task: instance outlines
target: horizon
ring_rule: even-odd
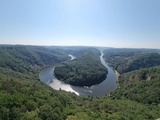
[[[39,47],[93,47],[97,48],[95,47],[99,48],[97,47],[102,48],[115,49],[155,49],[160,50],[160,48],[142,48],[128,47],[117,47],[103,46],[94,46],[80,45],[34,45],[20,44],[0,44],[0,46],[26,46]]]
[[[160,13],[159,0],[128,0],[130,1],[124,0],[83,0],[45,0],[47,1],[39,0],[32,1],[25,0],[21,1],[21,0],[14,1],[10,0],[6,0],[4,1],[0,1],[0,14],[1,18],[0,25],[0,44],[13,44],[24,45],[47,46],[93,46],[102,47],[125,48],[137,48],[156,49],[160,49],[160,19],[159,15]]]

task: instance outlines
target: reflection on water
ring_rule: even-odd
[[[108,70],[108,74],[106,79],[102,82],[100,84],[94,85],[90,87],[82,87],[74,86],[70,85],[58,80],[53,74],[53,73],[55,66],[50,66],[45,68],[40,72],[39,76],[40,80],[52,87],[53,89],[58,90],[64,90],[68,92],[73,92],[77,95],[85,95],[97,97],[104,96],[102,95],[108,94],[116,89],[117,85],[116,87],[116,76],[114,72],[105,62],[103,58],[103,54],[101,51],[101,54],[100,58],[101,62]],[[71,55],[68,55],[72,58],[71,59],[72,61],[75,57]]]
[[[56,79],[53,79],[53,82],[48,85],[50,86],[56,90],[64,90],[68,92],[73,92],[77,95],[79,95],[79,93],[73,90],[71,86],[68,84],[63,83],[60,81]]]

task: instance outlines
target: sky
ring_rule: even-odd
[[[0,44],[13,44],[32,45],[63,46],[100,46],[107,47],[130,48],[156,48],[160,49],[160,0],[0,0]]]

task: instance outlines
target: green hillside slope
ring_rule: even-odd
[[[154,120],[160,117],[159,92],[159,71],[160,67],[151,68],[132,72],[120,76],[120,89],[114,92],[109,96],[104,96],[100,98],[96,98],[84,96],[76,96],[75,94],[62,91],[58,91],[54,90],[40,81],[39,81],[38,77],[38,72],[33,70],[29,66],[26,70],[25,66],[32,63],[27,61],[28,57],[23,56],[21,59],[17,56],[13,54],[11,49],[9,54],[8,52],[8,46],[5,50],[4,47],[2,53],[6,52],[0,58],[0,64],[2,60],[5,66],[0,66],[0,120],[144,120]],[[42,47],[39,47],[35,49],[41,52],[41,56],[52,55],[53,53],[59,55],[60,50],[54,50],[50,52]],[[24,52],[27,52],[29,54],[27,56],[33,55],[33,60],[36,59],[34,55],[28,52],[28,48],[26,51],[26,45],[21,48],[16,47],[17,50],[13,50],[13,53],[18,54],[23,47]],[[11,67],[6,63],[12,64],[11,61],[24,61],[23,65],[19,64],[14,68],[18,67],[16,70]],[[44,65],[50,64],[50,57],[45,57],[49,63],[42,61]],[[151,103],[149,98],[144,101],[145,94],[150,98],[150,94],[151,96],[152,100]],[[25,68],[23,72],[18,68]],[[6,59],[9,55],[10,60],[6,61]],[[133,95],[135,97],[129,97]],[[140,98],[137,96],[139,94]],[[60,57],[56,57],[57,59]],[[133,92],[136,91],[136,93]]]
[[[25,46],[4,46],[6,47],[0,46],[0,53],[1,57],[0,58],[0,67],[9,68],[10,68],[15,71],[21,72],[34,71],[38,70],[43,67],[50,64],[55,64],[55,63],[64,61],[70,58],[68,56],[63,50],[55,49],[48,49],[43,47]]]
[[[100,83],[101,82],[104,80],[105,80],[107,73],[107,69],[101,64],[100,57],[100,52],[96,49],[86,49],[84,50],[80,50],[80,51],[75,53],[75,54],[77,57],[77,58],[71,61],[63,63],[57,66],[56,67],[54,73],[56,77],[60,80],[73,85],[82,86],[89,86]]]
[[[137,52],[133,52],[129,50],[124,51],[120,52],[119,49],[115,49],[117,50],[105,50],[104,53],[104,57],[106,61],[107,62],[108,62],[110,66],[111,66],[115,69],[120,73],[131,72],[129,71],[137,70],[139,69],[152,67],[160,65],[160,54],[158,53],[151,53],[146,51],[140,52],[137,50]]]
[[[121,75],[119,79],[120,87],[120,88],[113,93],[119,98],[124,97],[134,101],[143,103],[148,104],[159,104],[160,102],[160,66],[155,67],[146,69],[138,70]]]

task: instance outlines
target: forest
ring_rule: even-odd
[[[0,60],[0,119],[3,120],[107,120],[154,120],[160,118],[160,76],[160,66],[158,65],[154,67],[144,68],[139,69],[131,71],[126,73],[121,74],[119,78],[119,82],[117,90],[108,95],[101,97],[78,96],[73,93],[66,92],[61,90],[59,91],[54,90],[39,80],[38,75],[39,72],[42,67],[45,66],[59,63],[63,61],[69,60],[68,52],[73,52],[73,50],[68,50],[60,48],[50,47],[20,46],[0,46],[0,51],[1,55]],[[39,70],[35,69],[27,65],[33,65],[39,66]],[[81,55],[76,52],[75,56],[77,57]],[[42,54],[37,54],[40,52]],[[20,70],[23,68],[25,70]]]
[[[116,96],[118,98],[122,97],[122,96],[128,99],[138,102],[146,104],[153,104],[158,105],[160,102],[160,87],[159,89],[160,83],[160,66],[155,66],[157,67],[152,67],[147,69],[147,68],[130,72],[124,74],[120,76],[119,81],[120,85],[120,89],[113,93],[114,97]]]
[[[98,50],[91,48],[93,49],[89,48],[91,49],[76,51],[78,52],[74,53],[77,57],[77,58],[71,61],[68,61],[61,64],[57,66],[56,67],[54,73],[56,77],[60,80],[66,82],[64,83],[68,83],[72,85],[81,86],[89,86],[100,83],[101,82],[104,80],[105,80],[107,73],[107,69],[101,64],[100,57],[100,53]]]
[[[160,65],[160,50],[158,54],[158,50],[152,50],[154,49],[148,50],[148,48],[145,52],[145,49],[109,49],[104,51],[104,57],[105,59],[109,64],[111,66],[115,69],[121,74],[127,72],[144,68],[148,68]]]
[[[59,49],[52,49],[43,47],[27,46],[22,46],[18,45],[20,46],[6,46],[8,47],[2,46],[0,48],[0,56],[1,54],[0,61],[0,66],[5,68],[9,68],[15,71],[23,73],[30,71],[35,72],[33,71],[39,70],[43,67],[49,65],[58,63],[69,59],[68,53],[67,55],[64,51],[65,50]]]

